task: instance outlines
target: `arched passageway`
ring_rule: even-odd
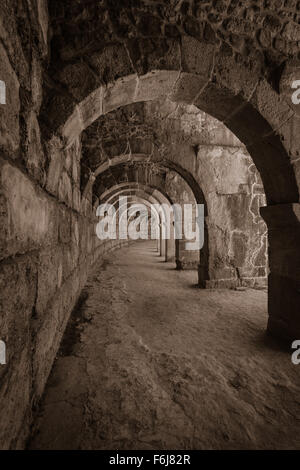
[[[268,285],[268,318],[264,317],[264,308],[251,304],[268,334],[289,344],[300,336],[299,306],[300,302],[300,211],[299,106],[294,86],[299,75],[299,8],[292,2],[276,2],[276,9],[268,2],[205,2],[173,0],[169,2],[127,1],[13,0],[0,6],[1,29],[0,64],[1,97],[0,102],[0,244],[1,340],[6,346],[7,361],[0,370],[3,409],[0,413],[0,447],[5,448],[23,448],[31,428],[33,411],[39,404],[73,309],[93,270],[116,250],[128,248],[130,253],[138,253],[127,239],[98,239],[97,234],[97,207],[108,198],[113,201],[122,193],[130,198],[130,207],[147,200],[146,206],[157,202],[205,204],[204,248],[190,259],[183,240],[177,241],[176,263],[184,272],[167,271],[180,292],[177,280],[191,277],[201,290],[184,290],[186,297],[197,301],[199,317],[206,298],[223,298],[230,318],[231,304],[238,297],[243,313],[243,294],[247,305],[249,293],[264,303],[264,291]],[[220,368],[211,354],[207,360],[221,374],[216,379],[223,383],[234,383],[241,394],[249,376],[229,377],[224,354]],[[263,429],[259,422],[260,408],[255,414],[255,432],[240,420],[249,446],[259,444]],[[265,343],[256,344],[266,362],[261,361],[255,372],[262,385],[273,355]],[[241,445],[234,428],[212,438],[205,423],[212,447],[224,447],[223,438],[237,447]],[[288,357],[291,390],[286,409],[294,416],[294,386],[296,380]],[[160,272],[166,272],[169,253],[176,251],[172,240],[168,250],[168,242],[160,242],[160,254],[165,254]],[[232,324],[231,342],[221,343],[230,353],[239,343],[238,328]],[[218,335],[224,325],[221,305],[213,303]],[[284,415],[277,418],[269,417],[275,428],[268,444],[275,442],[277,425],[286,423]],[[205,332],[208,311],[204,310],[201,326]],[[163,216],[160,211],[159,232],[163,231]],[[294,442],[288,430],[285,442]],[[252,329],[259,335],[261,330],[257,323]],[[224,397],[229,396],[226,384],[222,390]],[[259,395],[251,405],[256,410]],[[167,384],[158,382],[166,393]],[[251,328],[252,318],[244,322]]]
[[[234,67],[240,80],[237,91],[237,82],[231,77],[225,86],[216,71],[212,82],[211,71],[205,62],[205,70],[201,70],[200,63],[196,74],[182,70],[177,71],[151,70],[143,75],[128,75],[115,81],[112,85],[98,87],[76,106],[72,114],[63,125],[59,127],[62,136],[70,146],[86,127],[102,115],[122,106],[141,101],[153,101],[159,98],[166,97],[172,101],[188,103],[196,106],[225,123],[246,146],[261,176],[269,208],[262,211],[273,236],[269,239],[270,261],[271,273],[269,277],[270,312],[269,329],[275,334],[284,335],[284,329],[286,338],[293,336],[298,323],[298,299],[295,304],[291,299],[298,295],[294,288],[298,271],[298,260],[297,247],[289,243],[289,256],[285,251],[285,258],[289,257],[289,262],[284,265],[290,265],[292,281],[287,283],[285,275],[276,274],[276,270],[280,269],[282,256],[272,246],[278,246],[274,239],[276,233],[281,239],[284,234],[291,243],[291,237],[286,233],[287,229],[279,233],[276,229],[278,218],[277,211],[285,213],[287,218],[296,221],[297,204],[299,199],[299,194],[294,167],[284,146],[286,142],[280,138],[281,127],[275,127],[274,117],[266,115],[266,109],[257,109],[260,104],[260,93],[270,94],[279,114],[291,112],[288,108],[284,113],[282,102],[278,100],[269,85],[262,78],[251,77],[250,84],[245,67]],[[99,106],[91,108],[95,111],[84,120],[84,111],[90,100],[98,100]],[[203,46],[206,54],[213,54],[209,47]],[[193,61],[197,60],[198,51],[195,47]],[[274,205],[281,206],[287,204],[284,208],[273,208]],[[271,260],[279,256],[278,262]],[[214,83],[218,77],[221,83]],[[286,228],[291,223],[286,221]],[[293,293],[286,295],[292,289]]]
[[[195,228],[196,220],[197,204],[203,206],[203,215],[207,220],[207,205],[202,191],[199,185],[188,171],[170,161],[161,161],[157,163],[149,162],[147,155],[132,155],[128,161],[128,156],[124,155],[113,158],[107,163],[101,165],[90,177],[84,192],[93,191],[98,194],[99,202],[107,202],[107,195],[112,193],[117,195],[126,188],[143,188],[147,187],[150,192],[163,195],[157,199],[158,204],[162,205],[166,204],[177,205],[182,215],[185,210],[185,205],[193,205],[193,223]],[[198,282],[200,287],[205,287],[209,277],[209,237],[206,220],[204,220],[204,239],[203,246],[197,250],[185,250],[186,240],[176,240],[176,251],[173,235],[168,247],[168,240],[164,249],[167,261],[169,255],[175,258],[177,269],[188,268],[198,269]],[[168,225],[174,223],[174,215],[173,220],[169,220]],[[116,184],[119,179],[124,182]],[[181,222],[184,226],[183,216]]]

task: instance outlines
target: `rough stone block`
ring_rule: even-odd
[[[190,104],[194,103],[195,99],[200,92],[203,87],[207,84],[209,79],[205,76],[187,73],[182,73],[177,81],[176,81],[171,94],[170,95],[170,100],[174,101],[179,103]]]
[[[60,177],[60,179],[58,185],[58,197],[59,199],[70,207],[72,207],[73,203],[73,191],[71,179],[67,172],[63,171]]]
[[[1,366],[0,375],[1,386],[0,395],[1,404],[0,415],[0,449],[9,449],[11,442],[17,438],[21,425],[25,425],[24,418],[27,411],[29,412],[31,387],[31,333],[30,329],[36,295],[37,281],[36,259],[32,256],[24,256],[0,263],[0,324],[1,338],[6,344],[6,354],[7,366]]]
[[[75,269],[77,267],[79,259],[79,250],[78,246],[73,244],[68,244],[70,245],[64,245],[62,248],[62,258],[63,276],[63,280],[69,279],[68,278]]]
[[[190,36],[183,36],[182,39],[181,51],[182,57],[182,66],[184,71],[187,72],[197,74],[209,78],[211,74],[213,66],[214,53],[215,49],[214,46],[204,43],[198,41],[194,38]]]
[[[46,188],[52,195],[57,195],[58,191],[58,186],[60,179],[61,173],[64,165],[63,154],[60,140],[54,137],[48,142],[47,147],[47,151],[49,163],[49,166],[47,174],[47,179]]]
[[[120,107],[121,106],[125,106],[135,101],[135,94],[137,86],[137,75],[134,74],[127,77],[118,80],[112,84],[107,87],[104,93],[103,100],[103,113],[105,114]]]
[[[37,0],[38,12],[38,19],[42,32],[44,41],[46,47],[48,44],[48,25],[49,21],[48,12],[48,4],[47,0]]]
[[[134,68],[138,75],[143,75],[151,71],[158,70],[180,70],[181,64],[181,57],[180,44],[178,39],[155,38],[151,37],[152,38],[146,38],[128,41],[127,45]]]
[[[8,216],[9,223],[7,227],[8,236],[4,247],[2,247],[2,257],[40,247],[45,246],[50,243],[55,243],[57,239],[57,217],[55,209],[55,203],[37,187],[19,170],[5,161],[0,166],[0,177],[2,193],[6,201],[6,209]]]
[[[251,102],[264,118],[269,122],[273,129],[275,131],[281,127],[294,113],[288,103],[285,102],[265,80],[262,80],[256,88],[255,92],[251,98]]]
[[[148,101],[157,99],[161,97],[164,97],[170,94],[179,76],[179,72],[175,71],[153,71],[142,76],[138,80],[138,84],[136,93],[134,101]]]
[[[16,74],[11,65],[4,47],[0,43],[0,80],[5,83],[5,104],[0,103],[0,145],[11,154],[17,150],[20,142],[19,127],[19,114],[20,110],[19,87],[19,83]]]
[[[79,212],[81,207],[81,193],[79,189],[75,187],[73,189],[73,208],[77,211]]]
[[[252,60],[249,56],[249,63],[247,66],[241,61],[237,60],[236,56],[229,56],[221,50],[215,55],[215,64],[214,71],[217,83],[225,90],[228,90],[233,96],[238,95],[242,98],[244,102],[250,100],[261,78],[261,56],[257,55]]]
[[[103,97],[106,89],[103,85],[92,92],[83,100],[82,100],[78,106],[78,108],[80,115],[81,122],[84,129],[93,123],[97,118],[103,114]]]
[[[31,350],[30,345],[26,345],[19,357],[3,369],[3,375],[0,375],[1,384],[0,395],[0,400],[2,405],[0,411],[0,420],[1,424],[0,433],[0,449],[3,450],[17,449],[17,442],[20,438],[20,434],[24,434],[21,438],[21,449],[24,448],[25,443],[28,436],[32,413],[30,409],[31,392],[32,388],[31,361]]]
[[[36,114],[32,111],[27,117],[26,126],[26,138],[24,143],[25,149],[25,155],[26,165],[29,172],[43,187],[46,177],[44,167],[45,169],[45,156],[42,148],[40,130]]]
[[[34,53],[33,55],[31,69],[31,90],[33,106],[34,111],[38,114],[41,107],[43,98],[43,78],[42,76],[43,72],[42,65],[39,59]]]
[[[58,245],[54,247],[50,247],[41,251],[39,255],[38,280],[38,288],[36,306],[37,315],[41,316],[47,312],[47,306],[49,302],[54,296],[61,283],[62,273],[62,248]]]
[[[226,91],[222,88],[216,84],[210,82],[202,91],[200,95],[194,103],[196,107],[197,106],[203,111],[209,114],[220,121],[224,121],[228,119],[232,114],[238,110],[242,103],[242,99],[240,95],[235,95],[229,91]]]
[[[100,86],[100,81],[98,77],[92,71],[87,64],[83,62],[78,62],[80,63],[68,64],[58,75],[58,80],[67,87],[72,95],[73,95],[77,102],[79,102]]]
[[[97,74],[103,84],[107,84],[127,75],[130,75],[134,73],[134,70],[127,51],[125,46],[119,44],[117,45],[113,45],[106,47],[103,51],[95,53],[87,59],[89,63]]]
[[[69,243],[71,239],[71,214],[69,210],[59,205],[57,205],[58,218],[59,234],[59,242],[62,243]]]

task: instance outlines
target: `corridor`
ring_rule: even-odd
[[[265,333],[267,318],[267,291],[250,289],[240,290],[203,290],[196,287],[197,271],[175,271],[175,263],[165,263],[157,252],[155,242],[138,242],[107,255],[92,273],[72,314],[45,391],[29,444],[30,449],[235,449],[277,449],[300,448],[299,435],[300,406],[299,391],[300,379],[298,370],[291,362],[290,352],[281,350]]]

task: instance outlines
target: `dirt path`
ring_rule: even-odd
[[[265,338],[267,294],[262,291],[248,290],[244,292],[220,290],[202,290],[195,288],[196,272],[177,272],[170,263],[163,263],[155,251],[153,243],[147,241],[113,253],[103,267],[99,267],[91,277],[84,291],[82,304],[74,313],[47,386],[41,411],[35,425],[37,432],[29,447],[33,449],[203,449],[300,448],[299,428],[300,422],[300,366],[292,365],[289,353],[282,351]]]

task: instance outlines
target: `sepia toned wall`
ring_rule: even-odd
[[[189,181],[192,189],[203,193],[207,206],[207,223],[209,238],[208,271],[205,279],[206,287],[264,286],[266,274],[266,227],[259,215],[259,205],[269,204],[261,211],[269,228],[269,256],[271,272],[269,276],[269,331],[276,336],[288,338],[299,332],[299,219],[300,160],[299,155],[299,113],[282,88],[290,75],[295,76],[294,62],[287,67],[286,60],[298,60],[299,24],[299,8],[293,1],[255,2],[171,2],[171,8],[143,0],[128,16],[120,2],[110,2],[109,9],[97,2],[50,1],[48,10],[46,0],[2,0],[0,7],[0,79],[6,83],[6,104],[0,106],[0,338],[6,342],[8,364],[0,369],[1,432],[0,439],[2,448],[23,447],[27,436],[32,414],[40,398],[70,314],[85,283],[89,271],[105,252],[120,246],[118,242],[101,243],[96,237],[93,204],[100,195],[95,186],[85,187],[97,165],[125,153],[127,139],[117,133],[114,141],[102,142],[107,158],[91,159],[85,147],[93,121],[104,126],[119,108],[147,101],[141,118],[156,132],[131,138],[131,154],[151,155],[156,165],[167,160],[194,178]],[[198,107],[226,124],[226,128],[199,111]],[[96,182],[101,189],[108,188],[100,178]],[[284,82],[280,83],[280,71],[284,68]],[[117,118],[114,128],[118,128],[122,119]],[[97,145],[91,149],[94,156],[97,152]]]

